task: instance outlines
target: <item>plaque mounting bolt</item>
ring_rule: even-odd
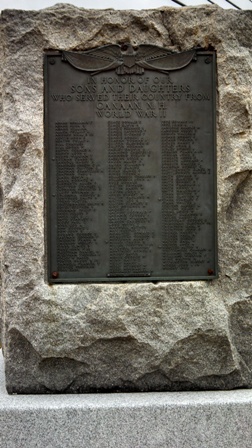
[[[208,271],[208,275],[213,275],[214,273],[213,269],[209,268]]]
[[[50,59],[49,63],[52,65],[56,64],[55,63],[55,59]]]
[[[210,64],[211,60],[208,56],[206,59],[205,57],[205,62],[206,64]]]
[[[59,273],[57,271],[53,271],[55,272],[52,272],[52,277],[53,279],[57,279],[59,277]]]

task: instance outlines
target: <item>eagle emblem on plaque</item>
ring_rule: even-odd
[[[167,49],[157,46],[148,44],[144,44],[134,47],[130,44],[110,44],[82,52],[62,51],[63,60],[68,62],[77,69],[87,72],[93,75],[106,71],[115,69],[117,75],[129,75],[133,74],[142,75],[146,69],[166,73],[175,70],[181,69],[188,65],[196,56],[196,51],[193,50],[177,53],[172,52]]]

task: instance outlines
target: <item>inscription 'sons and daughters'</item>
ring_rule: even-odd
[[[55,124],[49,136],[50,168],[51,239],[52,243],[50,271],[57,271],[57,281],[79,280],[113,280],[130,277],[157,279],[204,277],[214,274],[215,255],[215,191],[214,172],[213,71],[204,54],[199,54],[196,61],[192,61],[184,68],[164,73],[150,69],[141,69],[141,73],[124,73],[125,69],[96,73],[92,76],[53,56],[55,63],[51,64],[48,56],[49,85],[48,96],[49,120]],[[58,88],[56,67],[65,74],[64,84]]]

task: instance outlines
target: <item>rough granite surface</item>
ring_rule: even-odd
[[[252,390],[245,389],[225,391],[126,393],[94,394],[8,395],[5,388],[2,356],[0,352],[0,447],[5,448],[112,448],[225,448],[251,448],[252,430]]]
[[[252,136],[251,129],[252,11],[223,10],[216,6],[176,8],[163,8],[145,11],[88,10],[60,4],[40,11],[3,10],[1,20],[3,101],[2,138],[3,235],[2,268],[2,312],[4,325],[2,341],[4,349],[7,389],[9,393],[68,393],[102,391],[165,391],[244,388],[252,387]],[[133,44],[150,43],[181,51],[198,46],[217,50],[218,105],[217,109],[218,211],[219,278],[212,281],[112,284],[48,285],[46,280],[44,230],[43,67],[43,51],[49,49],[82,50],[109,43],[119,43],[129,41]]]

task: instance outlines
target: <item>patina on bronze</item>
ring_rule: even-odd
[[[48,278],[50,283],[71,282],[153,281],[170,280],[213,279],[217,274],[215,122],[215,52],[196,49],[181,53],[173,53],[166,49],[152,45],[140,45],[134,48],[129,44],[119,45],[108,45],[83,52],[48,52],[45,57],[45,131],[47,179]]]

